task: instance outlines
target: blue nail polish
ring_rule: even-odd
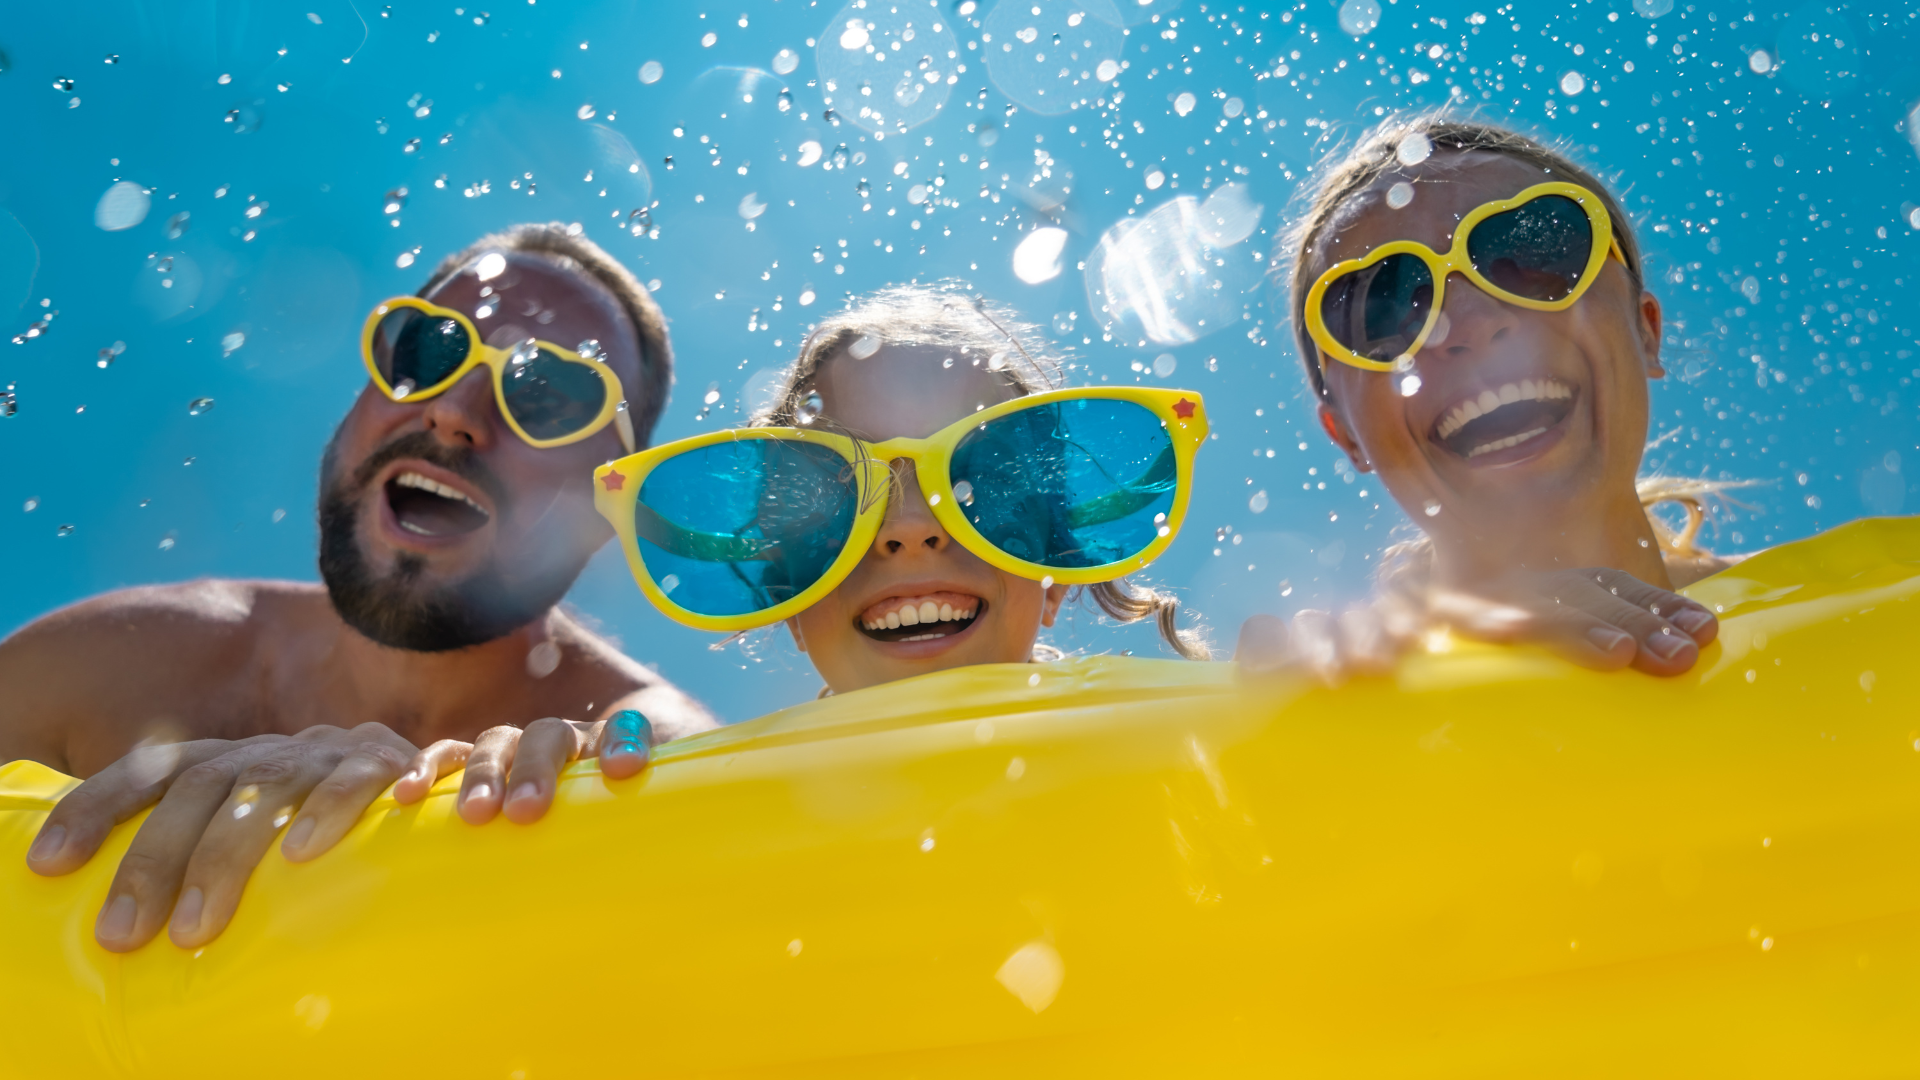
[[[624,739],[611,744],[607,752],[607,757],[637,755],[642,752],[639,742]]]
[[[652,744],[652,728],[649,720],[637,710],[627,709],[616,713],[608,722],[610,732],[615,743],[636,743],[640,746],[647,746]],[[637,748],[633,749],[623,749],[616,746],[615,753],[637,752]]]

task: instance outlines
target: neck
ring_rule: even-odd
[[[1664,588],[1673,587],[1662,559],[1662,549],[1636,493],[1629,484],[1624,491],[1610,493],[1598,508],[1584,498],[1557,500],[1551,505],[1527,507],[1521,515],[1487,514],[1468,522],[1456,521],[1451,529],[1435,530],[1434,585],[1471,591],[1517,570],[1550,571],[1589,567],[1608,567],[1624,571],[1646,582]]]
[[[501,638],[474,646],[441,652],[421,652],[387,647],[371,640],[341,621],[328,603],[329,626],[314,638],[306,659],[310,667],[302,685],[327,687],[325,706],[351,718],[325,721],[348,727],[362,721],[379,721],[420,748],[445,737],[471,741],[478,731],[501,721],[492,719],[533,700],[535,675],[530,671],[529,655],[537,645],[553,642],[569,620],[556,608]]]

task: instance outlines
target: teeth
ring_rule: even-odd
[[[394,481],[398,486],[413,488],[426,491],[450,500],[461,501],[484,514],[486,510],[473,500],[457,489],[433,480],[418,473],[409,471],[401,474]]]
[[[1470,459],[1488,453],[1518,445],[1548,431],[1544,426],[1518,434],[1476,446],[1465,455]]]
[[[955,608],[950,603],[927,600],[919,603],[904,602],[895,610],[874,618],[862,620],[862,625],[868,630],[897,629],[905,626],[928,625],[937,623],[967,621],[973,619],[977,613],[977,609]],[[906,638],[900,640],[921,640],[939,637],[944,634],[927,634]]]
[[[1505,405],[1523,401],[1569,399],[1573,394],[1572,387],[1553,378],[1538,379],[1524,379],[1517,383],[1507,383],[1495,390],[1486,390],[1455,405],[1443,418],[1437,429],[1438,436],[1443,439],[1449,438],[1469,422],[1493,412]],[[1486,447],[1474,452],[1487,452]]]

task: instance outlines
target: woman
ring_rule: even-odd
[[[1430,113],[1389,120],[1322,173],[1293,236],[1289,296],[1300,352],[1325,431],[1362,472],[1376,472],[1425,536],[1382,561],[1387,594],[1453,620],[1475,606],[1464,597],[1499,598],[1530,577],[1610,568],[1662,589],[1686,585],[1731,563],[1692,547],[1693,527],[1676,536],[1649,516],[1637,479],[1648,426],[1648,380],[1661,377],[1661,304],[1645,287],[1630,222],[1604,184],[1562,154],[1500,126]],[[1688,666],[1713,629],[1704,610],[1670,610],[1627,656],[1651,670]],[[1697,528],[1699,497],[1720,485],[1659,485],[1659,497],[1689,504]]]

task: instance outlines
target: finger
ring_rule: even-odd
[[[519,743],[508,779],[508,794],[502,811],[515,824],[530,824],[545,814],[550,806],[556,789],[560,769],[579,756],[585,746],[590,726],[552,717],[535,721],[527,727]]]
[[[1665,620],[1700,646],[1704,646],[1717,638],[1718,624],[1717,616],[1704,604],[1617,570],[1602,568],[1594,573],[1600,579],[1596,583],[1618,597]]]
[[[1234,651],[1234,659],[1243,673],[1256,674],[1270,672],[1286,666],[1293,658],[1290,649],[1290,640],[1286,623],[1273,615],[1257,614],[1247,619],[1241,626]]]
[[[400,778],[394,785],[394,799],[404,805],[415,803],[424,798],[440,778],[464,767],[473,748],[473,744],[456,740],[441,740],[416,753]]]
[[[650,721],[639,710],[627,709],[616,713],[601,725],[591,741],[597,749],[602,774],[610,779],[624,779],[638,774],[648,765],[654,737]]]
[[[196,948],[214,939],[229,923],[250,876],[279,833],[314,788],[333,773],[349,752],[345,746],[329,743],[296,743],[284,745],[243,767],[234,778],[231,792],[214,810],[190,851],[169,925],[169,937],[181,948]]]
[[[1651,610],[1659,597],[1673,595],[1618,571],[1603,568],[1578,571],[1577,585],[1554,588],[1563,610],[1570,607],[1632,636],[1637,648],[1631,666],[1646,673],[1663,676],[1677,675],[1691,668],[1699,657],[1699,647],[1691,636]],[[1638,596],[1646,606],[1629,598]]]
[[[289,861],[302,862],[315,858],[335,845],[357,822],[368,806],[401,775],[410,761],[402,751],[384,743],[367,743],[348,753],[325,779],[319,782],[300,805],[282,840],[282,852]]]
[[[506,776],[515,756],[517,746],[522,736],[521,729],[509,726],[500,726],[483,731],[476,739],[467,759],[461,790],[457,798],[457,811],[464,821],[476,825],[485,824],[498,814],[504,800]]]
[[[1376,611],[1366,605],[1344,611],[1338,619],[1339,652],[1345,670],[1351,674],[1382,675],[1391,671],[1399,655],[1399,644]]]
[[[130,951],[149,941],[166,924],[192,852],[210,820],[232,790],[237,775],[248,762],[245,752],[230,752],[196,764],[180,772],[141,827],[120,863],[96,921],[95,938],[103,948],[118,952]]]
[[[162,744],[137,748],[88,779],[60,800],[43,824],[27,855],[28,867],[36,873],[51,876],[68,873],[87,863],[115,827],[159,800],[180,772],[235,749],[236,743],[223,740],[200,740],[192,742]]]
[[[1308,670],[1328,686],[1337,686],[1342,679],[1342,666],[1340,661],[1338,631],[1332,613],[1308,608],[1295,614],[1290,635],[1295,658]]]

